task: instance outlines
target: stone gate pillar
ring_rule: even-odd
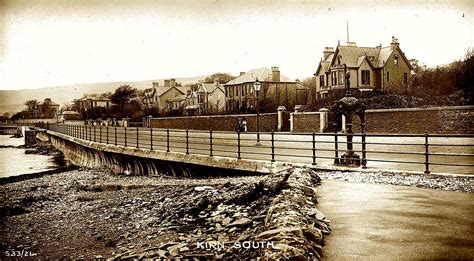
[[[328,114],[329,110],[325,108],[323,108],[319,110],[320,114],[320,132],[323,133],[324,131],[328,126]]]
[[[278,114],[278,121],[277,130],[280,131],[282,130],[283,126],[284,122],[283,124],[284,118],[283,114],[286,110],[286,107],[284,106],[280,106],[277,108]]]

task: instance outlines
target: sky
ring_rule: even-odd
[[[0,90],[25,89],[83,83],[118,81],[136,81],[169,78],[190,77],[223,72],[235,75],[255,68],[279,66],[282,75],[295,79],[310,78],[316,70],[324,47],[336,47],[339,40],[342,46],[347,42],[346,20],[349,25],[349,40],[360,46],[390,45],[392,35],[399,39],[401,49],[409,59],[414,58],[429,66],[443,65],[463,58],[468,49],[474,47],[474,4],[473,0],[459,1],[338,1],[224,1],[214,0],[186,1],[62,0],[0,0]]]

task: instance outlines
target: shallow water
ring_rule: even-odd
[[[0,135],[0,178],[5,177],[34,173],[57,168],[64,164],[62,160],[52,156],[32,154],[25,154],[26,149],[22,148],[16,148],[16,147],[24,144],[24,138],[11,138],[11,135]],[[15,146],[13,147],[4,147],[6,146]]]

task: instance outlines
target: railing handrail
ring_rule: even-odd
[[[355,162],[365,168],[368,161],[398,164],[419,165],[424,165],[424,173],[431,173],[430,166],[474,167],[474,164],[466,164],[457,158],[469,158],[468,162],[474,162],[472,150],[474,143],[474,134],[377,134],[363,133],[359,134],[349,133],[294,133],[290,134],[277,132],[260,132],[261,138],[256,148],[254,135],[259,132],[244,132],[191,130],[135,127],[98,126],[71,124],[46,124],[46,128],[75,138],[117,146],[132,147],[138,149],[159,150],[169,152],[180,152],[188,154],[232,157],[238,159],[264,159],[272,162],[277,161],[285,161],[306,162],[316,165],[318,160],[328,160],[333,159],[336,164],[344,162]],[[459,142],[443,143],[438,139],[433,140],[433,138],[467,138],[469,142]],[[354,147],[353,152],[361,154],[354,156],[347,155],[345,143]],[[391,138],[405,138],[412,137],[419,140],[398,141]],[[394,151],[390,145],[396,145],[401,146]],[[378,145],[390,146],[388,148],[378,147]],[[448,153],[440,151],[443,149],[450,150]],[[462,150],[457,152],[452,148]],[[382,159],[388,155],[389,159]],[[330,148],[332,143],[335,148]],[[387,140],[377,138],[389,138]],[[333,156],[327,155],[333,152]]]

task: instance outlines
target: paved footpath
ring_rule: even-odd
[[[325,238],[324,256],[325,260],[352,260],[369,259],[374,260],[441,259],[474,259],[474,193],[450,192],[437,190],[374,184],[341,182],[337,181],[324,180],[322,184],[318,189],[318,208],[332,221],[331,225],[333,230],[329,236]]]

